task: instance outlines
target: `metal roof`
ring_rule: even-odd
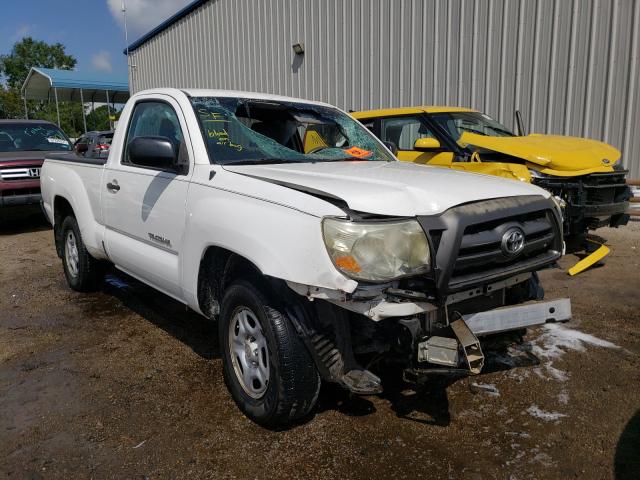
[[[106,102],[108,93],[109,101],[113,103],[124,103],[129,97],[129,89],[126,77],[98,74],[90,74],[69,70],[61,70],[36,67],[32,67],[22,87],[22,94],[26,99],[47,100],[55,100],[55,90],[59,101],[80,101],[82,92],[82,99],[86,102],[94,101],[101,102]]]
[[[126,55],[127,53],[135,50],[167,28],[189,14],[197,8],[209,0],[195,0],[153,29],[128,46],[129,47],[122,52]]]

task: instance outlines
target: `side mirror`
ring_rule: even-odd
[[[382,142],[392,153],[395,157],[397,155],[398,149],[397,145],[394,142],[390,141],[382,141]]]
[[[178,166],[177,157],[176,153],[172,144],[166,137],[152,136],[141,136],[133,139],[127,146],[129,159],[133,164],[164,170],[177,170]]]
[[[424,137],[416,140],[414,144],[414,150],[419,151],[423,151],[436,150],[441,148],[440,142],[436,138],[430,137]]]

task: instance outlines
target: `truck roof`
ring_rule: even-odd
[[[192,97],[219,97],[242,98],[262,100],[268,100],[284,102],[301,103],[309,104],[327,107],[335,108],[334,106],[326,103],[298,98],[271,94],[234,90],[212,89],[193,89],[187,88],[183,89],[169,88],[161,88],[157,89],[151,89],[142,91],[137,94],[170,94],[174,95],[178,92],[182,92]]]
[[[410,107],[404,107],[361,111],[351,113],[356,118],[361,119],[402,115],[426,113],[466,112],[474,112],[478,111],[467,107],[446,106],[414,106]]]

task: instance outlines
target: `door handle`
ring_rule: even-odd
[[[106,184],[108,190],[114,192],[114,193],[120,190],[120,187],[115,179],[113,181]]]

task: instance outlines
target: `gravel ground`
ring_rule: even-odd
[[[381,397],[354,398],[334,387],[324,385],[316,411],[304,424],[279,433],[257,427],[240,413],[224,388],[214,323],[186,310],[183,306],[115,271],[109,275],[102,291],[85,295],[72,292],[65,284],[61,264],[54,251],[51,231],[36,220],[0,226],[0,475],[4,478],[373,478],[619,478],[640,478],[640,223],[601,233],[613,250],[605,265],[572,278],[564,271],[577,260],[573,255],[561,260],[562,269],[545,271],[541,276],[549,298],[568,296],[572,299],[574,318],[569,324],[529,330],[526,341],[503,354],[490,354],[484,374],[447,383],[434,383],[417,393],[392,384]]]

